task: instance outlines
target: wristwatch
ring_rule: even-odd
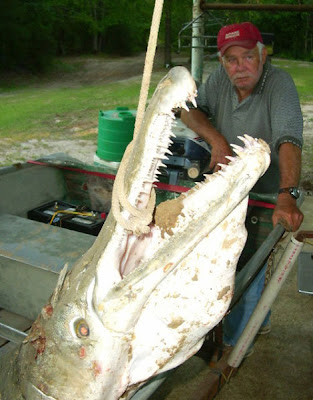
[[[279,189],[278,194],[285,193],[289,193],[294,199],[298,199],[300,196],[300,190],[296,187],[286,187],[288,188],[283,188]]]

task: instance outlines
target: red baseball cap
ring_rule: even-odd
[[[237,45],[249,49],[251,49],[255,47],[258,41],[263,43],[262,37],[257,27],[249,22],[242,22],[244,23],[228,25],[221,28],[218,34],[217,39],[217,45],[220,52],[221,56],[223,56],[225,52],[229,47]]]

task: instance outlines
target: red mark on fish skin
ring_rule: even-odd
[[[92,368],[95,376],[97,376],[101,374],[102,370],[101,366],[98,361],[93,361]]]
[[[86,354],[86,350],[85,347],[81,347],[79,351],[79,356],[81,359],[85,358]]]
[[[40,355],[44,353],[46,345],[46,337],[42,337],[40,336],[35,340],[31,341],[31,343],[35,348],[36,350],[36,354],[35,359],[37,359],[38,355]]]
[[[35,360],[36,358],[37,360],[38,355],[43,354],[45,350],[46,344],[46,337],[45,332],[41,324],[40,318],[38,318],[34,323],[29,334],[25,340],[24,339],[23,343],[29,343],[35,348],[36,352]]]
[[[163,268],[163,272],[167,272],[169,268],[170,269],[173,265],[173,263],[169,263]]]
[[[53,308],[51,304],[47,304],[49,305],[46,305],[43,309],[42,313],[44,318],[48,318],[52,316],[53,312]]]

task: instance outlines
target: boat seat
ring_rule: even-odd
[[[66,263],[71,267],[92,245],[97,237],[91,235],[57,227],[10,214],[0,214],[0,280],[1,284],[0,299],[0,307],[30,319],[34,320],[50,296],[57,283],[58,275]]]
[[[66,186],[63,173],[60,169],[52,167],[24,164],[20,166],[4,168],[0,170],[0,213],[7,213],[21,216],[26,218],[29,210],[56,199],[62,200],[66,193]]]

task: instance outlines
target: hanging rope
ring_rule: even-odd
[[[134,132],[134,139],[138,133],[142,123],[146,105],[150,83],[153,65],[156,50],[157,42],[158,35],[164,0],[156,0],[155,3],[151,26],[150,33],[146,55],[143,75],[136,118]]]
[[[115,219],[125,229],[133,232],[138,235],[149,232],[148,226],[151,221],[155,203],[155,195],[153,189],[152,191],[150,200],[146,209],[139,210],[134,208],[128,201],[126,197],[124,183],[125,173],[133,143],[132,140],[124,154],[123,160],[117,174],[115,183],[113,187],[112,200],[112,211]],[[146,55],[143,75],[135,125],[133,139],[135,138],[139,131],[143,120],[148,94],[156,48],[160,21],[162,13],[163,5],[164,0],[156,0],[152,20],[148,45]],[[127,210],[130,214],[129,220],[125,220],[122,214],[122,210]]]

